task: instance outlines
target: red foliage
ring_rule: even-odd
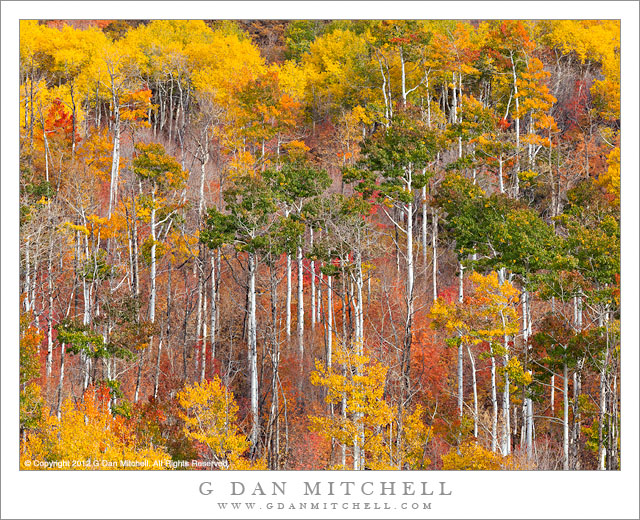
[[[498,125],[501,130],[505,130],[509,128],[511,125],[511,124],[508,120],[504,118],[500,118]]]
[[[448,379],[455,365],[455,353],[453,349],[447,347],[443,341],[436,341],[436,333],[428,329],[423,329],[414,334],[412,349],[412,374],[420,383],[425,398],[432,402],[436,401],[441,402],[446,399]]]

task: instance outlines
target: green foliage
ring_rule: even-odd
[[[209,208],[204,230],[200,233],[200,240],[205,244],[214,249],[226,244],[233,244],[238,251],[255,253],[267,248],[269,244],[268,232],[275,220],[275,216],[277,212],[276,197],[269,185],[261,177],[245,175],[237,178],[232,186],[224,192],[224,198],[228,213],[223,213],[216,208]]]
[[[100,249],[89,258],[84,261],[81,275],[87,282],[96,281],[100,281],[107,280],[116,276],[116,268],[113,266],[108,264],[106,260],[107,253],[104,249]]]
[[[40,394],[40,388],[35,381],[40,375],[40,365],[38,359],[37,349],[44,336],[41,332],[31,325],[31,313],[22,313],[20,317],[19,375],[20,389],[19,401],[20,405],[20,429],[28,429],[36,427],[43,419],[44,402]]]
[[[564,213],[558,220],[567,229],[567,235],[563,243],[564,252],[581,275],[591,282],[598,284],[613,284],[619,271],[620,261],[620,228],[619,215],[616,209],[611,206],[591,180],[586,180],[567,193],[569,203]]]
[[[141,178],[151,181],[153,185],[163,190],[170,189],[178,189],[184,187],[187,179],[188,173],[184,171],[176,159],[168,155],[162,145],[158,143],[143,144],[141,143],[136,145],[136,155],[132,162],[133,172]]]
[[[413,190],[421,188],[426,184],[432,173],[423,171],[435,156],[439,145],[438,135],[419,121],[398,117],[389,127],[378,132],[364,142],[361,153],[363,157],[354,167],[347,168],[344,173],[344,180],[356,184],[355,188],[366,200],[376,195],[392,203],[397,202],[405,204],[413,201]]]
[[[471,254],[478,253],[481,257],[477,264],[479,268],[498,269],[504,267],[526,279],[540,270],[551,268],[561,260],[557,238],[552,227],[543,221],[535,211],[501,194],[488,195],[471,181],[458,174],[450,174],[444,180],[437,191],[436,202],[447,214],[445,229],[455,241],[459,259],[464,260]]]
[[[102,335],[95,332],[87,325],[82,324],[79,320],[66,319],[57,324],[57,338],[58,342],[65,345],[67,353],[78,354],[82,353],[87,356],[96,359],[108,359],[112,357],[125,358],[130,358],[131,354],[129,350],[113,342],[105,342],[104,337]]]
[[[286,48],[284,57],[288,60],[300,61],[303,55],[309,51],[312,42],[322,33],[325,22],[318,20],[293,20],[287,26],[285,33],[285,42]]]
[[[42,199],[42,198],[49,199],[53,196],[54,190],[50,181],[43,180],[38,182],[38,181],[24,185],[24,193],[26,194],[35,202]]]
[[[325,169],[318,169],[305,160],[294,160],[285,162],[280,169],[272,169],[266,170],[263,174],[263,178],[265,182],[273,191],[276,197],[287,205],[296,205],[300,207],[301,202],[321,194],[330,186],[331,180]]]

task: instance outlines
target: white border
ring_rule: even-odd
[[[638,20],[638,2],[553,2],[2,2],[2,153],[1,157],[2,217],[1,281],[2,357],[2,518],[218,518],[226,514],[214,507],[217,496],[199,496],[197,489],[202,480],[212,481],[215,490],[227,490],[227,480],[257,481],[288,481],[291,490],[303,480],[446,481],[455,494],[450,497],[432,497],[432,510],[415,512],[414,518],[638,518],[638,263]],[[175,474],[127,472],[86,474],[78,472],[17,472],[17,407],[18,241],[18,106],[15,101],[18,81],[18,19],[23,18],[194,18],[250,18],[254,19],[331,18],[456,18],[474,19],[497,18],[622,18],[622,129],[623,306],[622,435],[623,470],[618,472],[528,472],[524,473],[430,472],[377,473],[275,472],[243,475],[239,473],[185,472]],[[260,510],[260,518],[314,518],[347,516],[353,518],[411,518],[411,512],[357,511],[273,511]],[[247,511],[237,511],[233,517],[247,517]]]

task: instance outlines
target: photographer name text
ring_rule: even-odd
[[[452,492],[445,481],[432,482],[426,481],[367,481],[363,482],[347,481],[321,481],[297,483],[290,489],[286,481],[257,482],[250,484],[239,481],[232,481],[224,483],[219,489],[215,489],[211,481],[205,481],[199,484],[198,490],[201,495],[210,496],[220,496],[220,494],[231,496],[286,496],[290,492],[298,496],[375,496],[450,496]]]

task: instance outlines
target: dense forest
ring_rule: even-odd
[[[620,468],[620,47],[619,21],[352,21],[340,20],[250,21],[49,20],[20,22],[20,467],[40,470],[25,462],[84,461],[77,470],[120,461],[159,461],[162,468],[180,467],[181,461],[202,461],[205,469],[468,469],[615,470]]]

